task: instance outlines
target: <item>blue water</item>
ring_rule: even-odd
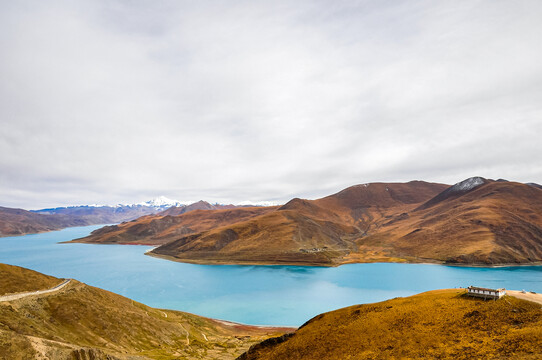
[[[16,237],[0,238],[0,262],[29,268],[47,274],[64,278],[74,278],[87,284],[115,292],[154,307],[181,310],[205,316],[250,324],[298,326],[317,314],[353,304],[374,302],[401,296],[407,296],[432,289],[462,287],[472,285],[495,288],[525,289],[531,291],[542,292],[542,266],[487,268],[454,267],[437,265],[399,264],[382,263],[378,264],[357,264],[345,265],[335,268],[288,266],[196,265],[173,262],[143,255],[150,247],[142,246],[70,244],[57,243],[84,236],[100,226],[63,229],[62,231]]]

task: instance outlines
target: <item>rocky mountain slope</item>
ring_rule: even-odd
[[[155,309],[113,293],[72,280],[68,285],[56,292],[9,301],[0,301],[0,359],[92,359],[97,360],[132,359],[233,359],[253,344],[274,335],[279,335],[292,329],[266,328],[227,323],[177,311]],[[26,269],[0,264],[0,293],[40,290],[59,284],[61,280]]]
[[[494,302],[465,296],[465,290],[450,289],[433,291],[405,298],[398,298],[374,304],[357,305],[318,315],[301,327],[294,333],[263,341],[237,359],[244,360],[288,359],[294,360],[347,359],[542,359],[542,311],[539,304],[508,296]]]

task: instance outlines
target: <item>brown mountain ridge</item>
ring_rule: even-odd
[[[235,223],[248,219],[273,211],[277,207],[239,207],[231,209],[211,210],[198,209],[180,213],[179,215],[171,215],[169,209],[159,214],[144,216],[132,221],[104,227],[94,231],[87,237],[73,241],[77,242],[111,244],[135,244],[160,245],[177,239],[188,234],[197,233],[213,228]]]
[[[333,266],[356,262],[429,262],[459,264],[528,264],[542,261],[542,189],[532,185],[501,180],[497,181],[474,177],[451,186],[414,180],[407,183],[375,183],[356,185],[329,196],[315,200],[293,199],[280,207],[241,208],[221,210],[194,211],[176,216],[150,215],[131,222],[97,230],[88,237],[75,241],[94,243],[139,243],[160,245],[148,254],[182,262],[229,264],[287,264]]]
[[[524,264],[542,261],[542,190],[520,183],[475,178],[477,182],[475,187],[466,186],[467,180],[451,187],[406,215],[393,217],[390,221],[381,225],[378,231],[358,241],[360,255],[366,250],[372,251],[375,246],[380,246],[388,255],[401,257],[411,261],[435,260],[441,262],[457,264]]]

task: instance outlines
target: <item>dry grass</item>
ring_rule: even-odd
[[[31,291],[44,290],[55,286],[61,283],[62,280],[49,276],[30,270],[15,266],[0,264],[0,295],[22,292],[27,292]]]
[[[74,350],[87,349],[121,358],[132,356],[155,359],[233,359],[252,344],[274,335],[281,334],[288,329],[263,328],[244,326],[229,326],[217,321],[177,311],[155,309],[113,293],[73,281],[60,291],[43,296],[34,296],[9,302],[0,302],[0,359],[17,359],[16,353],[27,354],[25,358],[37,358],[41,355],[50,358],[68,358],[73,355]],[[15,268],[13,273],[21,272],[20,268]],[[34,273],[23,269],[23,272],[30,274]],[[52,278],[56,284],[59,280]]]
[[[538,304],[507,296],[497,301],[487,301],[463,296],[465,290],[439,290],[404,298],[399,298],[379,303],[354,306],[319,315],[310,321],[284,342],[277,344],[264,343],[253,348],[240,359],[246,360],[253,359],[308,359],[312,360],[325,359],[536,359],[542,358],[542,310]]]

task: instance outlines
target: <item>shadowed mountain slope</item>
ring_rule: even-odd
[[[542,355],[542,311],[539,304],[507,296],[497,301],[486,301],[465,296],[465,290],[450,289],[433,291],[405,298],[398,298],[379,303],[353,306],[319,315],[309,321],[294,333],[263,341],[238,358],[240,360],[256,360],[279,359],[302,360],[337,359],[524,359],[540,359]]]
[[[131,359],[233,359],[249,346],[274,334],[278,335],[290,329],[256,327],[222,322],[177,311],[155,309],[113,293],[73,281],[57,292],[10,301],[0,301],[0,359],[92,359],[96,360]],[[4,265],[0,268],[3,276],[15,279],[8,281],[20,283],[19,291],[27,290],[35,278],[45,278],[57,285],[61,280],[18,267]],[[43,290],[51,284],[42,281]],[[27,284],[22,281],[21,273],[25,276]]]

